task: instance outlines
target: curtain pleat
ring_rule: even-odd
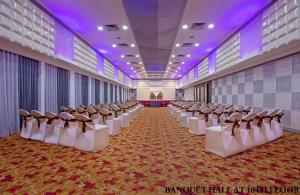
[[[57,67],[47,64],[46,63],[45,70],[45,111],[53,112],[54,113],[58,113],[58,95],[57,91],[58,86],[57,77]]]
[[[104,82],[104,103],[107,104],[108,102],[108,83],[106,82]]]
[[[115,93],[114,102],[117,102],[118,100],[118,96],[117,92],[118,88],[117,90],[117,85],[114,85],[115,91],[114,95]]]
[[[110,103],[112,103],[114,101],[113,96],[113,84],[110,84]]]
[[[100,81],[96,79],[95,82],[95,104],[99,104],[100,102]]]
[[[60,68],[57,68],[57,101],[58,111],[60,108],[60,106],[69,106],[69,80],[70,74],[68,70]]]
[[[19,103],[19,108],[24,109],[30,112],[33,110],[38,110],[38,88],[39,68],[38,61],[37,61],[23,56],[19,56],[18,73],[18,81]],[[20,116],[20,126],[22,123],[22,119]]]
[[[82,75],[81,74],[82,78],[82,104],[84,105],[88,105],[88,91],[89,93],[88,88],[88,76]]]
[[[95,104],[95,79],[92,78],[91,81],[91,104]]]
[[[18,110],[19,112],[18,89],[18,62],[19,60],[17,55],[4,51],[0,50],[0,89],[1,93],[0,98],[0,115],[1,113],[0,122],[0,137],[8,136],[15,133],[19,131],[19,117]]]
[[[82,103],[82,75],[77,73],[75,75],[75,106],[77,107],[81,105]]]

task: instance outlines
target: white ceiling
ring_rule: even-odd
[[[163,70],[149,70],[146,74],[142,57],[132,29],[126,12],[122,0],[61,0],[57,1],[49,0],[37,0],[41,5],[47,9],[62,22],[75,32],[127,74],[137,79],[141,78],[178,78],[189,70],[198,61],[209,53],[208,49],[213,49],[217,46],[245,23],[267,5],[270,0],[228,0],[224,1],[216,0],[187,0],[181,19],[178,24],[172,24],[178,27],[174,43],[171,45],[169,54],[166,58],[166,62],[174,62],[176,58],[172,58],[171,55],[182,54],[186,56],[178,59],[179,65],[170,64],[157,65],[164,66]],[[124,0],[134,6],[138,3],[141,7],[141,2],[155,2],[159,1],[157,9],[172,7],[173,0]],[[181,28],[184,23],[190,27],[194,22],[209,23],[214,23],[215,28],[210,30],[206,26],[201,30],[185,30]],[[110,24],[117,24],[121,31],[114,32],[110,32],[105,29],[101,31],[96,30],[99,25],[103,26]],[[159,46],[163,45],[168,37],[166,32],[158,32]],[[199,43],[199,47],[175,47],[175,43]],[[113,48],[111,44],[118,44],[120,43],[135,44],[135,47],[123,48],[119,47]],[[167,18],[163,18],[159,25],[169,25]],[[154,7],[149,7],[149,10],[143,7],[143,12],[148,11],[155,11]],[[127,25],[129,30],[122,30],[122,25]],[[121,55],[129,55],[128,54],[135,56],[122,58]],[[149,25],[149,29],[157,27]],[[186,57],[188,53],[192,56],[190,58]],[[138,54],[140,57],[134,57]],[[164,72],[168,69],[168,73]],[[149,66],[149,64],[144,65]]]

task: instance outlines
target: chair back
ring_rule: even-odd
[[[241,124],[246,123],[246,127],[247,129],[251,129],[251,122],[256,118],[257,114],[255,113],[252,113],[248,114],[242,118],[240,124],[243,125]]]
[[[24,117],[28,117],[32,115],[27,111],[23,109],[19,109],[19,114]]]
[[[242,114],[240,113],[235,113],[231,115],[223,122],[226,124],[226,128],[231,127],[231,135],[234,136],[235,136],[235,128],[239,128],[240,127],[239,122],[241,120]]]

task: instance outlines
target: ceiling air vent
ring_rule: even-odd
[[[119,31],[119,27],[115,24],[108,24],[110,25],[105,25],[107,31]]]
[[[135,57],[133,55],[129,54],[127,55],[125,56],[127,57]]]
[[[194,45],[191,43],[184,43],[183,42],[182,47],[192,47]]]
[[[131,62],[131,64],[138,64],[138,62]]]
[[[205,25],[205,23],[193,23],[191,27],[191,30],[199,30],[203,29],[203,28]]]
[[[122,43],[118,44],[120,48],[128,48],[128,44],[126,43]]]
[[[180,55],[177,55],[177,57],[184,57],[186,56],[182,54],[178,54]]]
[[[178,64],[180,63],[176,61],[174,62],[172,63],[174,64]]]

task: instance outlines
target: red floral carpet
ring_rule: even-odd
[[[205,136],[193,136],[180,126],[167,112],[165,108],[159,109],[146,109],[132,122],[130,127],[125,129],[117,136],[112,138],[110,146],[104,150],[96,153],[90,153],[82,152],[76,149],[46,144],[41,142],[22,139],[17,135],[0,139],[0,194],[12,193],[17,194],[124,194],[167,194],[164,186],[175,187],[216,186],[300,186],[300,135],[287,132],[283,138],[227,159],[221,158],[204,150]]]

